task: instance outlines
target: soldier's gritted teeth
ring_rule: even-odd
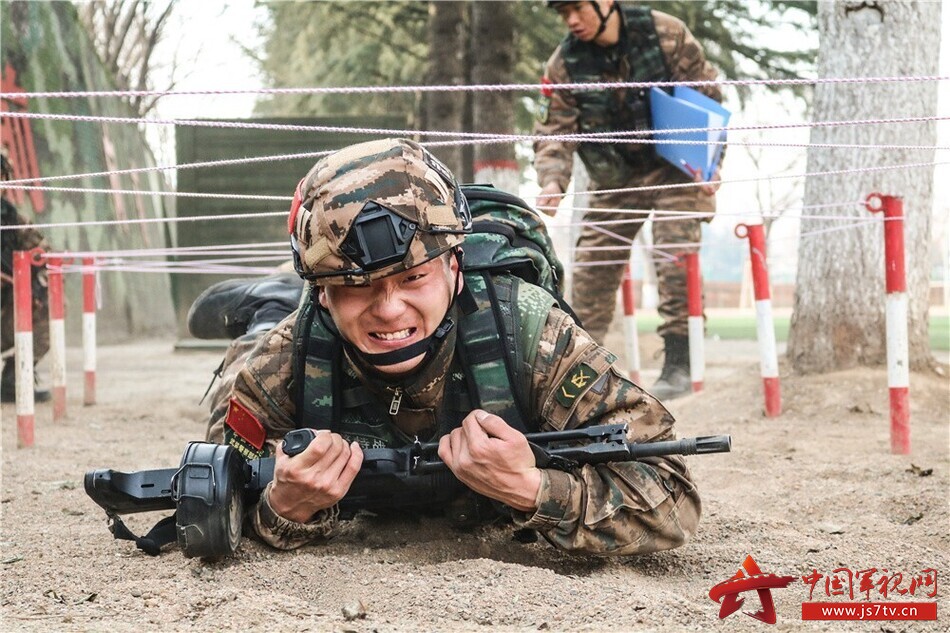
[[[453,257],[451,266],[441,256],[405,271],[363,285],[349,286],[326,286],[320,296],[320,302],[330,313],[341,335],[364,354],[377,354],[395,351],[422,340],[433,334],[442,321],[450,305],[456,264]],[[417,357],[392,365],[376,367],[379,371],[389,374],[398,374],[413,370],[426,355],[422,351]]]
[[[380,341],[396,343],[397,348],[404,346],[402,343],[416,332],[418,328],[410,327],[393,332],[384,332],[382,331],[369,333],[371,337]]]

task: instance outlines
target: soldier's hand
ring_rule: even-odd
[[[704,182],[700,189],[705,195],[710,196],[714,195],[718,190],[721,185],[721,179],[720,170],[717,168],[712,177],[708,182],[703,181],[702,171],[697,171],[694,175],[695,182]]]
[[[557,182],[551,182],[543,187],[536,199],[536,207],[541,211],[549,216],[555,216],[560,202],[563,197],[563,193]]]
[[[541,472],[535,465],[535,458],[524,435],[508,425],[502,418],[478,409],[467,415],[461,426],[441,438],[438,451],[440,457],[460,481],[476,492],[506,504],[516,509],[528,512],[535,510],[535,500],[541,484]]]
[[[357,442],[347,443],[339,434],[319,430],[312,442],[301,453],[289,458],[278,445],[273,482],[269,494],[269,502],[273,510],[280,516],[295,522],[307,522],[317,511],[331,507],[344,497],[360,469],[363,458],[362,450]]]

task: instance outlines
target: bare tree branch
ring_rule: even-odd
[[[175,4],[173,0],[166,0],[161,11],[150,11],[151,6],[159,7],[158,3],[147,0],[101,0],[82,4],[79,8],[80,20],[87,32],[105,68],[115,79],[117,87],[121,90],[148,90],[152,84],[152,60],[155,49],[161,38]],[[156,99],[144,100],[138,96],[127,101],[139,115],[144,115],[155,106]]]
[[[112,42],[113,48],[110,52],[110,56],[118,66],[118,61],[121,57],[122,51],[128,39],[129,32],[137,16],[139,8],[143,6],[140,1],[136,1],[129,6],[119,28],[116,32]],[[144,16],[144,9],[142,13]]]
[[[122,4],[118,2],[113,4],[102,3],[103,19],[102,29],[104,61],[108,69],[115,74],[119,67],[119,58],[118,51],[123,43],[116,38],[116,25],[121,15],[122,8]]]

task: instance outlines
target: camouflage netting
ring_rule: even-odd
[[[25,91],[116,90],[116,86],[100,62],[79,22],[76,7],[70,3],[0,2],[0,66],[6,79],[15,73],[17,84]],[[141,131],[132,125],[50,120],[30,120],[40,176],[99,172],[153,166],[155,162]],[[168,333],[174,329],[170,279],[167,273],[104,272],[99,276],[101,295],[98,335],[101,342],[114,342],[135,336]],[[44,191],[42,206],[25,194],[16,203],[19,211],[35,223],[66,222],[161,217],[171,213],[162,197],[145,195]],[[47,228],[43,230],[55,250],[118,250],[167,247],[175,232],[161,224]],[[91,98],[31,98],[26,103],[27,112],[125,117],[135,116],[130,107],[118,97]],[[158,171],[49,182],[51,186],[157,191],[169,188]],[[77,274],[66,277],[68,340],[78,341],[80,334],[81,285]],[[23,109],[9,102],[4,104],[13,112]]]

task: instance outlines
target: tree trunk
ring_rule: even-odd
[[[429,85],[460,85],[465,83],[465,48],[463,40],[467,2],[441,2],[431,1],[429,5]],[[461,131],[464,127],[466,92],[435,92],[427,94],[427,129],[439,131]],[[463,178],[464,168],[460,146],[432,147],[432,152],[445,163],[459,179]],[[447,139],[440,137],[428,137],[429,141],[443,141]]]
[[[513,82],[516,46],[515,22],[511,2],[474,2],[472,6],[472,80],[474,84],[509,84]],[[513,143],[476,144],[474,155],[474,181],[490,183],[503,190],[517,194],[520,177]],[[514,93],[509,91],[472,93],[474,131],[485,133],[514,134]]]
[[[806,212],[810,214],[853,215],[855,220],[802,220],[796,293],[787,354],[797,372],[818,372],[883,363],[886,356],[883,227],[881,222],[815,235],[809,233],[876,217],[863,208],[845,206]],[[820,2],[819,9],[820,46],[818,68],[820,77],[884,77],[937,75],[941,3],[909,0],[882,2]],[[910,354],[911,367],[920,368],[930,361],[927,323],[930,228],[932,208],[933,166],[809,178],[805,188],[805,204],[858,201],[874,191],[904,198]],[[821,84],[815,88],[814,117],[815,121],[935,116],[937,101],[936,82],[902,82]],[[866,125],[814,128],[810,136],[813,143],[936,144],[935,123]],[[934,161],[934,150],[808,149],[807,171],[811,172]]]

